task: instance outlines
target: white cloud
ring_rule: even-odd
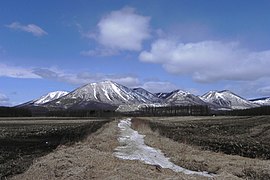
[[[36,79],[37,78],[42,78],[31,71],[33,70],[31,68],[27,68],[12,66],[7,65],[3,64],[0,64],[0,77],[4,77],[21,78],[32,78]]]
[[[75,73],[70,73],[54,68],[49,69],[47,68],[38,68],[33,70],[33,73],[45,79],[50,79],[62,82],[66,82],[71,84],[80,85],[86,84],[89,83],[102,81],[109,80],[116,82],[129,87],[134,87],[138,85],[139,84],[139,80],[137,77],[126,75],[103,74],[102,73],[96,74],[92,74],[87,72]]]
[[[257,90],[257,92],[261,95],[270,97],[270,86],[264,86],[266,87],[262,87]]]
[[[134,8],[126,7],[117,11],[113,11],[107,15],[102,18],[97,25],[98,31],[97,33],[89,33],[87,37],[95,40],[105,49],[109,49],[114,51],[125,50],[134,51],[138,51],[142,49],[142,42],[150,37],[150,29],[149,25],[150,17],[143,16],[136,13]],[[99,51],[95,52],[97,50],[93,50],[89,53],[83,55],[95,55],[99,53]]]
[[[17,22],[14,22],[9,25],[7,25],[5,26],[11,29],[18,30],[26,32],[31,33],[35,36],[43,36],[49,34],[40,27],[34,24],[23,25]]]
[[[147,81],[149,82],[145,82],[142,86],[142,88],[143,88],[149,91],[150,92],[154,93],[165,92],[170,92],[174,90],[178,89],[177,86],[169,82],[155,81]]]
[[[123,85],[127,86],[128,87],[136,87],[138,86],[140,82],[138,78],[130,76],[125,76],[121,77],[116,77],[108,80],[111,80]]]
[[[196,82],[212,82],[222,80],[242,80],[246,81],[259,79],[270,75],[269,66],[270,68],[270,50],[268,51],[252,52],[240,47],[239,43],[235,42],[226,43],[218,41],[203,41],[195,43],[186,43],[186,44],[167,39],[159,39],[152,44],[150,51],[142,51],[139,57],[141,61],[145,62],[162,64],[165,70],[172,74],[183,75],[190,75]]]
[[[0,93],[0,106],[9,106],[10,104],[9,98],[4,94]]]
[[[85,51],[83,51],[79,54],[86,56],[110,56],[118,54],[118,51],[117,50],[109,49],[103,49],[97,48],[97,49]]]
[[[0,64],[0,77],[20,78],[29,79],[49,79],[61,82],[66,82],[72,84],[80,85],[89,83],[93,82],[97,82],[101,81],[108,80],[114,81],[127,86],[132,87],[139,85],[139,80],[137,77],[128,75],[103,74],[99,73],[95,74],[93,74],[86,72],[76,73],[68,72],[64,70],[61,70],[57,68],[29,68],[14,66],[12,66],[4,64]]]

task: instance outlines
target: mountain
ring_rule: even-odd
[[[88,84],[76,89],[70,93],[63,91],[57,91],[49,93],[39,98],[17,106],[31,109],[38,112],[43,112],[51,110],[74,109],[87,109],[106,110],[129,111],[139,110],[140,107],[147,107],[174,106],[180,105],[184,106],[193,105],[208,105],[211,109],[216,110],[244,109],[256,107],[263,105],[270,105],[270,98],[262,98],[249,101],[227,90],[221,91],[211,91],[200,97],[194,95],[188,92],[181,90],[177,90],[167,93],[158,93],[154,94],[142,88],[134,88],[132,89],[111,81],[105,81],[101,82]]]
[[[168,94],[165,100],[165,103],[168,105],[184,105],[182,106],[191,105],[208,105],[203,101],[202,101],[199,97],[192,94],[188,92],[181,90],[176,90]]]
[[[258,107],[259,106],[255,104],[235,94],[230,91],[226,90],[222,91],[210,91],[202,96],[200,97],[204,102],[208,103],[217,109],[246,109],[256,107]]]
[[[21,105],[19,105],[19,107],[28,106],[39,106],[49,102],[53,101],[62,97],[68,94],[68,92],[64,91],[54,91],[42,96],[39,98],[25,103]]]
[[[261,106],[270,106],[270,97],[264,97],[266,98],[261,98],[249,100],[252,102]]]
[[[147,104],[152,103],[152,101],[146,97],[139,93],[135,91],[117,83],[110,81],[104,81],[97,83],[91,83],[79,88],[75,90],[63,97],[51,102],[45,104],[45,106],[50,107],[58,107],[67,109],[68,108],[89,108],[95,104],[101,107],[104,106],[111,107],[117,107],[121,105],[130,105],[146,103]]]
[[[142,88],[133,88],[133,91],[142,96],[146,98],[153,103],[156,103],[154,102],[158,103],[162,101],[158,96]]]
[[[53,91],[55,92],[51,92],[37,99],[21,104],[15,107],[21,108],[25,108],[31,111],[33,116],[37,116],[35,115],[42,116],[46,116],[48,109],[45,107],[43,106],[47,103],[49,103],[58,99],[68,94],[68,92],[64,91]]]

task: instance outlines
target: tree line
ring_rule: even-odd
[[[71,110],[64,110],[50,111],[46,113],[46,116],[53,117],[110,117],[117,116],[120,114],[116,112],[111,110],[95,110],[87,109],[75,110],[69,109]]]
[[[200,105],[192,105],[188,106],[174,106],[156,107],[144,107],[140,109],[140,110],[136,112],[137,114],[149,116],[201,116],[210,115],[210,110],[208,106]]]
[[[0,117],[31,117],[32,115],[31,111],[27,109],[20,108],[10,107],[0,107]]]
[[[209,115],[242,116],[251,116],[270,115],[270,106],[266,106],[254,108],[238,110],[216,111],[211,110],[208,106],[194,105],[192,106],[177,106],[155,107],[145,107],[141,108],[137,111],[131,112],[118,112],[111,110],[101,110],[81,109],[53,110],[49,111],[48,109],[44,108],[43,109],[39,108],[25,109],[27,108],[5,107],[0,107],[0,117],[30,117],[34,116],[34,117],[38,116],[49,117],[105,117],[128,116],[205,116]]]
[[[259,107],[247,109],[237,110],[233,110],[227,113],[227,115],[240,116],[255,116],[266,115],[270,115],[270,106],[261,106],[263,107]]]

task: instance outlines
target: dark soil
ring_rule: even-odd
[[[166,121],[164,120],[160,121],[156,121],[152,120],[148,122],[152,130],[154,131],[158,130],[160,134],[167,137],[179,142],[198,146],[206,150],[210,150],[216,152],[222,152],[226,154],[235,155],[239,155],[245,157],[254,158],[258,158],[268,160],[270,159],[270,116],[261,116],[257,117],[230,117],[232,118],[214,117],[204,118],[201,120],[192,120],[192,116],[190,120],[180,121]]]
[[[78,123],[71,122],[59,123],[37,123],[33,119],[31,123],[24,123],[23,119],[21,122],[17,123],[0,123],[0,179],[4,179],[13,175],[21,173],[28,169],[32,163],[34,159],[45,155],[54,150],[58,145],[63,144],[71,144],[77,141],[81,140],[91,133],[94,132],[109,120],[99,121],[86,121]]]

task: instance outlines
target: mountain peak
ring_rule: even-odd
[[[105,80],[98,83],[103,84],[117,84],[117,85],[119,84],[115,82],[110,80]]]
[[[253,103],[243,98],[228,90],[224,90],[222,91],[210,91],[200,97],[202,100],[218,108],[237,109],[243,109],[255,107],[257,106]]]
[[[175,93],[188,94],[192,94],[190,92],[180,89],[173,91]]]
[[[87,86],[91,86],[104,85],[110,85],[114,84],[115,85],[119,85],[119,84],[113,81],[109,80],[103,80],[105,81],[97,82],[89,83],[84,85],[83,87]]]
[[[168,97],[166,97],[166,103],[174,105],[204,105],[207,104],[198,97],[194,95],[189,92],[179,89],[178,90],[172,91]]]
[[[76,106],[80,106],[81,107],[85,106],[86,107],[90,104],[96,103],[109,104],[113,106],[126,105],[130,105],[146,103],[150,103],[153,102],[146,97],[139,93],[138,93],[131,89],[112,81],[108,80],[100,82],[87,84],[85,86],[78,88],[63,98],[60,99],[55,102],[52,103],[51,106],[56,106],[60,105],[65,107],[66,108],[72,108]]]

